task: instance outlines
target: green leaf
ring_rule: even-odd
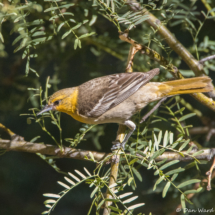
[[[168,132],[167,129],[164,135],[163,141],[163,145],[165,148],[168,144]]]
[[[120,201],[117,199],[105,199],[105,201],[118,202]]]
[[[132,181],[133,181],[133,177],[130,177],[128,181],[128,182],[129,187]]]
[[[60,30],[66,22],[63,22],[58,26],[57,30],[59,33]]]
[[[52,199],[47,199],[49,200],[44,201],[44,204],[56,203],[56,200]]]
[[[188,140],[187,140],[183,143],[179,149],[179,151],[181,151],[189,144],[190,140],[189,138]]]
[[[91,36],[92,35],[96,33],[94,32],[90,32],[92,33],[87,33],[80,36],[79,39]]]
[[[184,107],[179,110],[173,113],[175,114],[175,115],[179,113],[182,114],[183,114],[183,112],[185,109],[185,107]]]
[[[98,204],[97,209],[98,211],[104,203],[106,201],[104,199]]]
[[[179,162],[179,160],[175,160],[171,161],[165,164],[159,168],[159,169],[155,171],[154,175],[155,175],[159,174],[160,170],[162,170],[166,168]]]
[[[89,152],[89,155],[91,159],[95,162],[94,156],[93,156],[92,152]]]
[[[139,180],[140,181],[142,182],[142,177],[140,173],[138,172],[136,168],[132,167],[132,169],[134,173]]]
[[[92,192],[90,196],[90,198],[94,198],[93,197],[98,190],[99,188],[99,186],[95,188]]]
[[[91,26],[95,23],[97,19],[97,15],[93,15],[92,18],[89,23],[89,26]]]
[[[76,173],[80,175],[83,179],[86,179],[86,176],[79,171],[77,170],[75,170]]]
[[[133,205],[129,207],[128,206],[128,210],[132,210],[142,206],[146,204],[144,203],[140,203],[138,204]]]
[[[43,36],[47,34],[43,31],[37,31],[33,33],[32,36],[33,37],[39,36]]]
[[[164,188],[162,194],[163,199],[165,197],[168,190],[171,184],[170,180],[169,183],[168,181]]]
[[[75,182],[74,182],[68,178],[66,177],[63,178],[68,182],[73,185],[75,185]]]
[[[158,147],[159,143],[155,134],[154,135],[154,146],[156,150],[159,150],[159,145]]]
[[[39,43],[48,41],[52,39],[54,37],[52,36],[46,36],[48,37],[43,37],[34,39],[29,42],[30,43]]]
[[[194,155],[194,157],[200,154],[204,153],[204,150],[200,150],[202,151],[198,151],[192,154],[193,157]]]
[[[186,209],[186,205],[185,198],[184,194],[181,194],[181,205],[184,211]]]
[[[63,39],[69,35],[72,31],[72,29],[70,29],[70,30],[63,34],[62,39]]]
[[[74,49],[76,49],[77,48],[79,39],[75,39],[74,45]]]
[[[70,3],[68,4],[62,5],[58,8],[68,8],[75,5],[74,3]]]
[[[2,33],[0,31],[0,38],[2,42],[3,43],[4,43],[4,39]]]
[[[161,130],[158,135],[158,140],[157,140],[159,144],[160,144],[162,137],[162,130]]]
[[[136,158],[132,160],[131,160],[128,165],[129,165],[129,166],[133,164],[139,160],[140,159]]]
[[[64,183],[59,181],[57,183],[64,187],[64,188],[69,189],[70,189],[70,187]]]
[[[30,61],[28,60],[27,59],[25,72],[26,76],[29,74],[29,65]]]
[[[69,15],[74,16],[74,14],[70,12],[65,12],[61,14],[65,15]]]
[[[196,179],[191,179],[193,180],[189,180],[182,183],[177,186],[177,188],[182,188],[183,187],[191,184],[200,182],[202,180]]]
[[[124,204],[129,203],[133,201],[139,197],[137,196],[133,196],[135,197],[132,197],[122,202]]]
[[[133,194],[133,192],[127,192],[129,193],[125,193],[118,196],[119,200],[120,199],[124,198]]]
[[[80,49],[81,47],[81,40],[78,40],[78,45]]]
[[[149,19],[149,15],[144,15],[146,16],[142,16],[144,17],[138,20],[138,21],[133,24],[136,25],[137,25],[146,20]]]
[[[89,175],[87,176],[92,176],[88,170],[86,170],[88,169],[84,167],[85,172]]]
[[[110,208],[112,210],[116,211],[120,213],[123,211],[117,208],[112,206],[108,206],[108,208]]]
[[[20,39],[21,41],[21,39],[26,37],[27,38],[28,37],[27,34],[22,34],[17,37],[16,38],[13,42],[12,45],[15,45]]]
[[[56,194],[49,193],[46,193],[42,195],[46,197],[56,198],[60,198],[60,195]]]
[[[151,157],[149,161],[153,160],[154,159],[160,155],[164,153],[163,152],[166,150],[164,148],[160,150],[155,152]]]
[[[197,193],[203,190],[203,187],[201,187],[196,190],[188,190],[184,192],[184,194]]]
[[[78,182],[80,182],[80,179],[73,174],[69,172],[68,173],[69,175]]]
[[[58,7],[52,7],[45,10],[44,11],[45,13],[51,11],[61,8],[68,8],[75,5],[74,3],[72,3],[68,4],[62,5]]]
[[[181,172],[185,170],[184,168],[179,167],[179,168],[172,170],[164,174],[166,175],[170,175],[175,174]]]
[[[191,145],[187,151],[185,152],[188,154],[191,152],[194,146],[195,145]]]
[[[185,115],[180,118],[179,121],[179,122],[184,121],[184,120],[192,117],[196,115],[196,113],[192,113]]]
[[[178,174],[179,173],[176,173],[172,176],[171,181],[173,181],[177,178]]]
[[[174,140],[174,135],[171,131],[169,134],[169,139],[171,146],[173,144]]]
[[[82,24],[80,21],[78,24],[73,27],[72,26],[72,30],[78,29]]]
[[[166,175],[161,175],[163,176],[160,176],[158,180],[156,182],[153,188],[153,192],[155,190],[157,185],[159,184],[164,180],[165,176]]]

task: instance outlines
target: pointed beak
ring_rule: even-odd
[[[53,105],[49,105],[47,104],[41,111],[36,114],[37,116],[40,115],[45,112],[49,111],[54,110],[54,109]]]

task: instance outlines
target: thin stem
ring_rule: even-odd
[[[215,55],[210,55],[212,56],[209,56],[200,60],[199,63],[204,64],[204,62],[214,59],[215,59]]]

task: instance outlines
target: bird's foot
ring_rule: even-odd
[[[112,142],[113,145],[111,149],[113,151],[118,149],[123,148],[124,151],[125,144],[124,140],[122,143],[118,140],[116,140]]]

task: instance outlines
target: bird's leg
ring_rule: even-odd
[[[158,109],[162,102],[166,100],[168,98],[166,97],[162,98],[149,112],[145,115],[144,115],[140,122],[141,123],[145,121],[156,109]]]
[[[129,120],[127,120],[124,122],[124,126],[125,125],[129,128],[129,132],[128,133],[124,139],[122,143],[118,140],[111,142],[114,144],[111,149],[111,150],[115,150],[121,148],[125,149],[124,148],[126,143],[136,128],[136,127],[135,123]]]

